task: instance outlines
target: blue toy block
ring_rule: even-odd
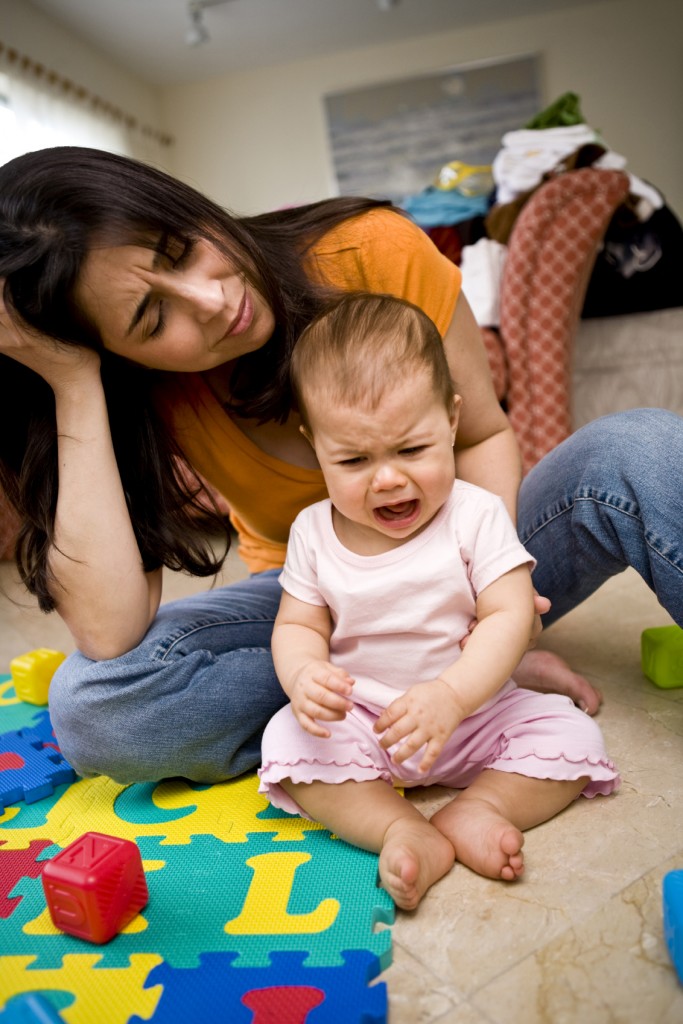
[[[4,733],[0,737],[0,812],[7,806],[22,800],[32,803],[52,794],[55,786],[76,780],[76,773],[55,747],[45,745],[43,737],[29,729]]]
[[[663,881],[663,904],[664,934],[669,953],[681,983],[683,983],[683,870],[668,872]]]
[[[0,1024],[64,1024],[63,1018],[46,998],[37,992],[29,992],[11,998],[6,1004],[4,1010],[0,1011]]]

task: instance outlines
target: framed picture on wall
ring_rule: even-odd
[[[397,202],[430,186],[443,165],[455,160],[472,165],[490,164],[500,147],[503,133],[520,128],[541,110],[540,59],[536,54],[512,59],[471,64],[325,96],[325,107],[334,173],[339,194],[388,198]]]

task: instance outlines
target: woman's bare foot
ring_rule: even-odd
[[[466,791],[432,816],[431,824],[449,840],[454,847],[456,859],[481,875],[491,878],[513,881],[524,872],[524,860],[522,850],[524,838],[520,830],[499,813],[497,809],[486,800],[471,796]]]
[[[569,665],[557,655],[549,651],[536,648],[526,652],[514,673],[514,679],[519,687],[545,693],[557,693],[568,696],[577,706],[590,715],[595,715],[603,701],[602,693],[583,677],[573,672]]]
[[[392,823],[387,830],[379,859],[380,877],[383,885],[398,907],[405,910],[414,910],[428,889],[452,868],[455,858],[454,850],[449,840],[427,821],[421,822],[401,818]]]

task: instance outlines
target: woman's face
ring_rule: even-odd
[[[152,369],[186,372],[207,371],[263,346],[274,330],[274,317],[263,297],[245,277],[243,271],[236,269],[210,242],[199,240],[189,243],[163,242],[156,249],[133,245],[93,249],[86,259],[76,290],[76,301],[90,322],[99,332],[103,345],[107,350]]]

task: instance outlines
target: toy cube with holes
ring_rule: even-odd
[[[670,688],[683,687],[683,629],[675,624],[670,626],[655,627],[644,630],[641,636],[641,662],[643,673],[656,685],[662,688]]]
[[[48,703],[48,691],[53,676],[58,667],[65,659],[66,655],[58,651],[45,648],[40,648],[14,658],[10,663],[10,671],[16,694],[23,702],[39,705],[44,705]]]
[[[148,902],[148,891],[139,850],[134,842],[102,833],[87,832],[45,864],[42,875],[44,891],[52,920],[56,927],[72,935],[99,944],[107,942],[127,925]]]

